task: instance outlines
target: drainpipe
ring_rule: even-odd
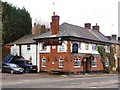
[[[38,50],[38,44],[36,44],[36,64],[37,66],[37,62]]]

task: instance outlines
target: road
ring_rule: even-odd
[[[44,75],[36,74],[32,74],[16,75],[12,74],[14,75],[9,74],[5,76],[5,75],[6,74],[2,75],[2,88],[118,88],[118,76],[116,75],[112,75],[96,76],[92,76],[88,77],[88,76],[79,77],[75,77],[75,75],[73,76],[68,76],[64,75],[60,76],[43,74]]]

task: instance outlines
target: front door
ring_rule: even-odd
[[[90,58],[86,57],[85,58],[83,62],[83,73],[89,73],[89,69],[88,71],[89,64],[88,59]]]
[[[86,60],[85,65],[86,63],[85,68],[85,73],[89,73],[88,68],[88,64],[89,66],[88,61],[88,57],[86,57]]]

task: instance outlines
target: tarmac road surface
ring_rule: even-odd
[[[63,75],[62,76],[43,74],[23,74],[19,75],[13,74],[2,74],[2,88],[118,88],[119,85],[117,84],[119,83],[118,80],[118,75],[100,75],[94,76],[96,75],[91,76],[87,75],[69,75],[71,76]]]

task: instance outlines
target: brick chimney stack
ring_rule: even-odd
[[[97,22],[95,26],[92,26],[93,31],[94,30],[97,30],[99,33],[99,28],[100,28],[97,24]]]
[[[86,28],[91,29],[91,23],[85,23],[84,26]]]
[[[57,34],[59,31],[59,16],[54,14],[56,13],[54,11],[53,13],[51,25],[51,27],[52,35],[53,35]]]

